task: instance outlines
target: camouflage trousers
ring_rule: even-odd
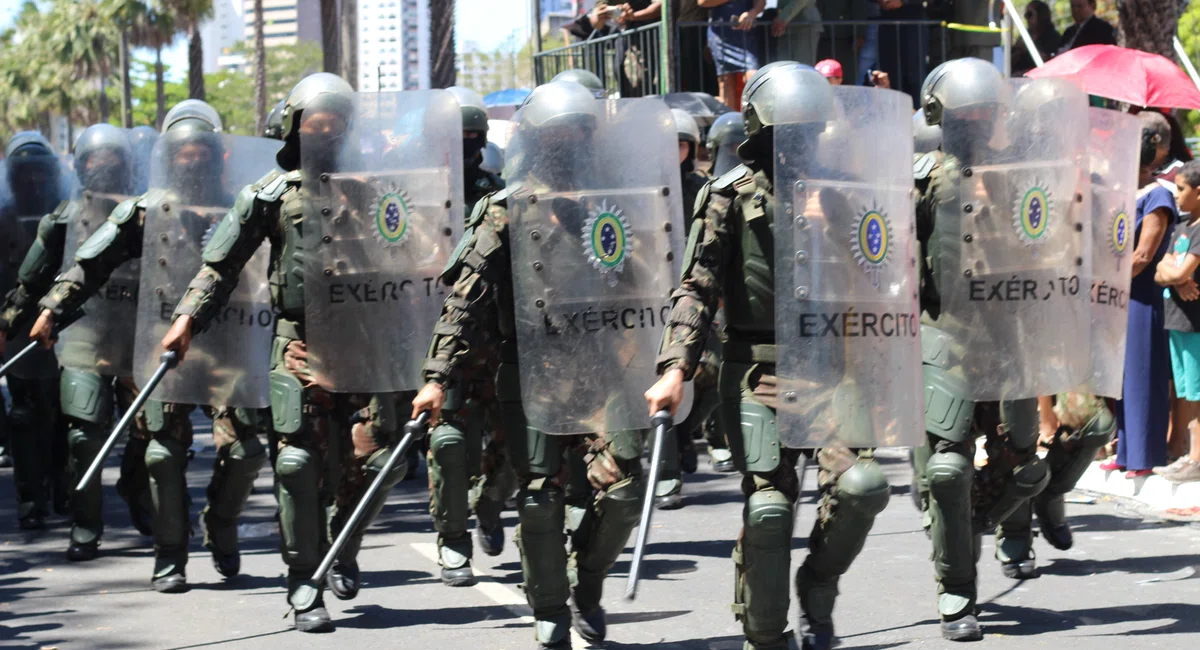
[[[447,543],[448,538],[465,536],[465,512],[474,512],[480,529],[491,532],[501,525],[500,517],[506,500],[516,491],[516,478],[508,457],[504,423],[496,401],[495,382],[496,364],[478,364],[467,369],[462,380],[462,393],[448,401],[441,418],[452,430],[465,436],[465,463],[463,467],[443,468],[439,441],[432,441],[426,455],[429,472],[430,512],[439,535],[439,545]],[[464,498],[454,479],[447,481],[446,471],[465,471],[467,481],[466,504],[452,502]],[[470,558],[471,552],[469,541],[461,539],[453,543],[456,551]]]
[[[67,439],[64,419],[59,414],[58,377],[42,378],[24,378],[10,375],[7,379],[12,403],[11,410],[6,411],[0,400],[0,427],[8,431],[7,446],[13,462],[13,475],[18,501],[18,519],[47,516],[47,502],[52,492],[57,509],[65,507],[67,496]]]
[[[382,459],[394,442],[398,428],[394,395],[331,393],[318,385],[305,344],[294,330],[295,337],[278,333],[273,343],[272,362],[272,423],[279,445],[276,467],[282,538],[282,553],[292,579],[306,579],[314,571],[330,544],[330,535],[337,535],[374,477],[371,467]],[[354,542],[341,554],[344,561],[353,562],[359,549]],[[365,530],[375,513],[371,513],[358,529]]]
[[[60,387],[69,451],[69,465],[73,486],[89,468],[114,426],[113,405],[119,413],[126,413],[139,393],[131,377],[120,377],[83,373],[89,381],[100,387],[95,400],[108,407],[88,418],[73,416],[68,404],[73,396],[65,391],[77,390],[67,382],[72,372],[64,368],[64,382]],[[145,464],[145,452],[151,436],[147,429],[144,416],[138,416],[130,425],[121,458],[120,475],[116,485],[117,492],[128,505],[134,526],[144,535],[151,534],[152,505],[149,478]],[[73,523],[71,534],[71,542],[85,544],[97,543],[103,532],[103,490],[100,480],[94,480],[85,491],[71,490],[70,501]]]

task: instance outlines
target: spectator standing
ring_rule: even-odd
[[[1200,481],[1200,306],[1196,284],[1200,271],[1200,162],[1192,161],[1182,166],[1175,177],[1178,184],[1178,205],[1185,216],[1175,233],[1168,252],[1156,267],[1155,282],[1163,287],[1165,327],[1168,331],[1172,371],[1177,397],[1178,420],[1190,437],[1190,452],[1166,467],[1156,467],[1153,471],[1176,483]]]
[[[1059,49],[1059,53],[1087,45],[1103,44],[1108,45],[1117,45],[1114,27],[1095,15],[1096,7],[1096,0],[1070,0],[1070,7],[1074,24],[1066,29],[1062,36],[1062,43]]]
[[[1044,61],[1053,57],[1061,45],[1062,38],[1052,22],[1050,7],[1041,0],[1032,0],[1026,8],[1024,14],[1024,19],[1035,47]],[[1020,76],[1036,67],[1036,63],[1027,48],[1023,39],[1015,39],[1012,55],[1012,76]]]
[[[1168,376],[1170,372],[1168,340],[1164,325],[1164,304],[1162,290],[1154,281],[1155,271],[1167,250],[1176,216],[1176,205],[1173,195],[1154,180],[1154,173],[1165,156],[1165,145],[1169,138],[1169,129],[1165,123],[1143,117],[1139,178],[1139,191],[1136,210],[1131,286],[1129,295],[1127,345],[1122,399],[1115,403],[1118,432],[1117,456],[1101,465],[1105,471],[1127,470],[1126,478],[1141,478],[1151,473],[1152,468],[1165,462],[1169,409]]]
[[[925,19],[924,0],[878,0],[881,11],[879,20],[884,21],[878,32],[878,47],[879,69],[889,75],[894,89],[907,93],[913,100],[913,109],[917,108],[920,89],[926,75],[926,53],[928,46],[928,27],[924,25],[912,25],[886,24],[887,21],[916,21]]]
[[[829,81],[830,84],[835,86],[843,84],[843,70],[841,64],[837,61],[833,59],[826,59],[817,63],[815,67],[818,72]]]
[[[760,44],[757,31],[753,29],[756,17],[765,9],[765,0],[698,0],[698,6],[711,9],[711,22],[708,32],[708,41],[717,71],[719,87],[718,99],[734,110],[741,111],[740,98],[745,82],[760,66],[759,58]]]
[[[709,87],[706,81],[715,76],[711,58],[707,53],[706,42],[706,28],[698,24],[709,20],[709,11],[699,5],[697,0],[672,0],[672,9],[671,18],[679,24],[676,56],[679,84],[679,90],[686,92],[700,92]]]
[[[771,37],[777,40],[775,46],[775,60],[791,60],[808,65],[813,65],[817,59],[817,48],[824,28],[820,24],[822,17],[815,0],[780,0],[777,14],[772,23],[770,30]],[[803,24],[791,24],[794,20]]]

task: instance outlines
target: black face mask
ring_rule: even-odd
[[[125,164],[117,164],[86,172],[81,176],[80,180],[83,187],[94,192],[109,194],[123,194],[128,193],[128,178],[130,173]]]
[[[477,137],[472,139],[463,138],[463,163],[465,168],[473,169],[479,167],[483,159],[482,152],[485,147],[487,142],[486,138]]]

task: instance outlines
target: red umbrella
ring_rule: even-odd
[[[1172,61],[1160,55],[1109,45],[1089,45],[1070,50],[1053,58],[1042,66],[1025,73],[1029,78],[1060,77],[1074,81],[1087,93],[1139,106],[1170,108],[1200,109],[1200,91],[1187,75]]]

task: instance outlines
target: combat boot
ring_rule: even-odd
[[[995,557],[1001,562],[1003,574],[1010,579],[1021,580],[1038,578],[1035,556],[1032,546],[1033,534],[1031,528],[1033,512],[1031,503],[1027,501],[1022,504],[997,528]]]
[[[476,538],[482,551],[487,555],[492,557],[499,556],[503,551],[505,540],[505,533],[502,525],[494,527],[493,529],[489,530],[480,525],[476,530]]]
[[[583,638],[591,643],[601,643],[606,637],[606,612],[602,607],[596,606],[589,610],[583,612],[576,604],[573,597],[570,604],[573,627]]]
[[[471,536],[463,534],[458,540],[444,540],[439,537],[439,562],[441,566],[441,580],[445,585],[453,587],[474,586],[477,582],[471,566],[470,552]]]
[[[655,505],[658,510],[669,510],[680,509],[682,506],[682,480],[678,479],[666,479],[658,482],[655,492]]]
[[[564,619],[557,618],[549,620],[541,620],[535,621],[535,636],[538,650],[572,650],[572,643],[570,633],[570,624]]]
[[[1060,494],[1048,494],[1044,492],[1035,497],[1035,511],[1041,535],[1055,548],[1061,550],[1069,550],[1073,545],[1073,536],[1070,528],[1066,521],[1064,497]]]
[[[356,561],[336,562],[328,573],[326,579],[326,585],[339,600],[352,600],[357,596],[361,585],[359,568]]]
[[[85,562],[93,560],[98,556],[98,541],[88,542],[78,542],[72,541],[66,553],[68,561],[73,562]]]
[[[728,449],[720,448],[710,448],[710,464],[713,471],[719,473],[732,473],[736,470],[733,460],[732,454]]]
[[[288,600],[294,609],[294,626],[297,631],[309,633],[325,633],[334,631],[334,626],[324,603],[322,589],[306,578],[311,575],[311,571],[302,571],[290,570],[288,580]]]

